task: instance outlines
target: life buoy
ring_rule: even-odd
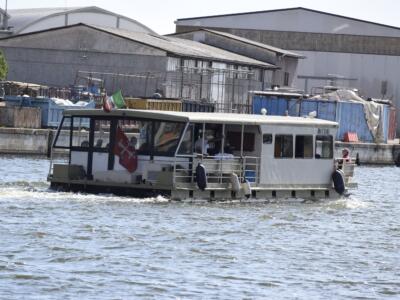
[[[239,192],[241,187],[240,186],[240,182],[237,174],[235,173],[231,173],[230,177],[230,181],[232,186],[232,191],[237,192]]]
[[[333,182],[335,191],[339,194],[342,195],[344,194],[345,190],[345,184],[344,175],[343,171],[338,169],[333,172],[332,177]]]
[[[203,191],[206,189],[207,185],[207,176],[205,166],[202,164],[200,162],[196,168],[196,180],[198,188]]]
[[[250,182],[249,182],[246,178],[242,184],[243,191],[245,196],[247,197],[245,198],[250,198],[250,197],[252,193]]]

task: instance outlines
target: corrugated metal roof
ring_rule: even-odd
[[[21,9],[9,9],[8,12],[10,16],[9,22],[9,26],[13,26],[13,31],[18,33],[20,31],[24,28],[33,23],[39,20],[52,15],[56,15],[62,13],[66,13],[73,10],[80,8],[78,7],[72,7],[68,8],[43,8]]]
[[[201,29],[192,31],[190,32],[203,31],[208,32],[214,34],[226,37],[230,39],[236,40],[244,43],[258,47],[271,51],[287,56],[299,58],[305,58],[305,56],[291,51],[286,50],[266,44],[245,38],[232,34],[225,32],[203,28]],[[179,33],[175,34],[171,34],[174,35],[179,36]],[[184,32],[184,34],[188,33],[189,32]]]
[[[244,56],[211,46],[194,41],[178,38],[154,34],[150,34],[119,29],[98,26],[84,25],[94,28],[131,40],[139,42],[165,51],[172,54],[189,57],[218,61],[230,62],[238,64],[243,64],[257,66],[269,69],[273,69],[277,68],[276,66]]]
[[[160,120],[165,120],[181,122],[207,123],[224,124],[234,124],[257,125],[267,124],[286,125],[291,125],[295,126],[300,125],[337,127],[339,123],[320,119],[297,117],[248,114],[222,113],[187,112],[164,111],[146,110],[136,110],[122,109],[114,110],[108,113],[100,109],[79,109],[75,110],[64,110],[64,116],[108,116],[146,118],[150,118]]]
[[[240,41],[244,43],[256,46],[268,50],[289,56],[299,58],[305,58],[305,56],[291,51],[286,50],[266,44],[262,43],[235,35],[229,33],[218,31],[206,29],[203,29],[203,30],[219,35],[223,36]]]
[[[41,8],[15,9],[8,10],[10,17],[9,22],[9,26],[13,26],[13,31],[17,34],[26,28],[36,23],[41,20],[64,14],[76,12],[97,12],[123,18],[135,23],[141,26],[150,32],[155,32],[146,26],[134,20],[114,13],[100,8],[95,6],[88,6],[86,7],[75,7]]]
[[[212,15],[196,17],[182,18],[176,20],[175,23],[180,22],[178,21],[195,20],[209,18],[214,18],[232,16],[249,15],[262,13],[279,12],[297,10],[302,10],[316,13],[326,15],[342,18],[349,20],[362,22],[365,23],[374,25],[381,26],[388,28],[400,30],[400,27],[393,26],[385,24],[369,21],[361,19],[354,18],[337,14],[330,13],[322,11],[307,8],[301,7],[291,7],[293,8],[288,8],[269,10],[265,10],[248,12],[234,13],[228,14]]]

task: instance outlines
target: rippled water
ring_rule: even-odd
[[[233,203],[171,203],[162,198],[140,200],[106,195],[101,196],[51,192],[45,180],[48,169],[48,160],[42,159],[2,156],[0,162],[0,299],[171,299],[281,299],[330,299],[353,298],[365,299],[400,298],[400,167],[359,167],[356,176],[360,186],[350,198],[330,202],[300,203],[286,202],[249,204]]]

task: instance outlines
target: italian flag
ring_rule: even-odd
[[[126,106],[121,90],[116,91],[113,95],[109,97],[105,96],[103,100],[103,110],[107,112],[109,112],[111,111],[113,107],[120,108],[126,108]]]

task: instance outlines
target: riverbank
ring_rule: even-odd
[[[56,130],[52,129],[34,129],[12,128],[0,128],[0,154],[11,154],[34,155],[48,155]],[[363,143],[352,143],[336,142],[335,152],[335,156],[340,157],[342,148],[346,148],[350,149],[351,154],[354,158],[358,154],[359,160],[361,164],[370,164],[391,165],[400,159],[400,145],[397,139],[397,143],[385,144]]]

